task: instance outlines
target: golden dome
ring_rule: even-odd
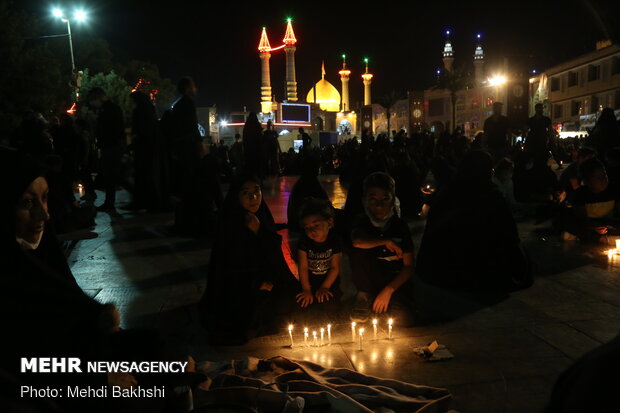
[[[338,112],[340,109],[340,102],[341,98],[337,89],[330,83],[323,78],[312,87],[307,95],[306,102],[311,103],[318,103],[322,110],[333,112]],[[316,102],[315,101],[315,95],[316,97]]]

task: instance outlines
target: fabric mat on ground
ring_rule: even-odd
[[[224,403],[242,405],[267,411],[282,412],[287,402],[298,396],[305,400],[304,411],[324,411],[348,413],[382,411],[432,413],[449,411],[452,400],[452,396],[448,390],[365,375],[349,369],[339,368],[328,368],[306,361],[288,359],[281,356],[263,360],[252,357],[236,361],[199,363],[197,370],[207,375],[209,379],[195,395],[195,406],[199,411],[201,406]]]

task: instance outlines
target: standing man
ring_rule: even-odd
[[[503,103],[499,102],[493,102],[493,114],[484,121],[484,132],[486,136],[488,150],[496,163],[507,153],[507,136],[509,129],[509,122],[507,117],[501,114],[502,112]]]
[[[89,106],[97,110],[98,114],[97,122],[95,130],[95,138],[101,155],[100,160],[100,172],[105,183],[105,190],[106,194],[104,203],[98,207],[98,211],[115,211],[116,189],[121,180],[121,162],[124,149],[126,145],[126,138],[123,112],[118,105],[110,101],[104,90],[99,87],[92,88],[88,95]]]
[[[272,121],[270,119],[267,123],[266,129],[263,135],[263,142],[265,154],[265,159],[267,163],[266,172],[270,175],[278,176],[280,172],[279,157],[281,153],[281,150],[278,139],[278,134],[273,125]]]
[[[168,145],[171,149],[172,183],[174,193],[179,194],[183,192],[184,185],[188,184],[188,166],[193,162],[200,158],[200,152],[202,149],[202,138],[199,134],[195,100],[198,91],[195,83],[191,77],[184,77],[177,83],[177,89],[180,96],[175,102],[172,107],[172,119],[168,138],[169,140]]]
[[[312,141],[311,137],[304,131],[303,127],[301,127],[298,129],[300,138],[302,140],[304,148],[309,149],[311,145]]]
[[[549,150],[549,140],[553,132],[551,120],[549,117],[543,115],[543,103],[539,103],[535,105],[535,115],[529,118],[527,124],[528,132],[525,144],[525,148],[529,155],[533,158],[535,163],[547,161]]]

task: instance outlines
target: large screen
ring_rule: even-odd
[[[306,104],[292,104],[283,103],[281,106],[281,119],[283,123],[310,123],[310,105]]]

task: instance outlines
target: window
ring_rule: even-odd
[[[555,78],[551,78],[551,91],[556,91],[560,90],[560,78],[558,77],[553,77]]]
[[[599,80],[600,78],[600,65],[590,65],[588,68],[588,81],[592,81]]]
[[[562,105],[554,105],[554,118],[558,118],[563,116]]]
[[[575,116],[580,115],[581,103],[582,102],[576,101],[572,101],[571,104],[571,116]]]
[[[592,96],[591,102],[591,108],[590,113],[595,113],[599,110],[600,102],[598,96]]]
[[[429,116],[439,116],[443,115],[443,99],[430,99],[429,102]]]
[[[578,72],[572,72],[572,71],[568,73],[568,87],[577,86],[578,84]]]
[[[619,74],[620,74],[620,57],[613,57],[612,62],[612,75]]]

